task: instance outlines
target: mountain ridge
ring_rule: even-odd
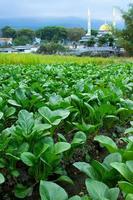
[[[0,18],[0,28],[4,27],[5,26],[10,26],[17,29],[23,28],[27,28],[36,29],[41,28],[47,26],[63,26],[67,28],[77,27],[87,29],[87,19],[80,18],[76,17],[65,17],[59,18],[55,17],[46,17],[44,18],[4,18]],[[100,26],[105,23],[105,21],[100,19],[93,19],[92,22],[92,29],[99,29]],[[122,27],[123,29],[123,22],[119,21],[117,24],[117,27],[121,29]],[[111,24],[111,21],[108,21],[109,24]]]

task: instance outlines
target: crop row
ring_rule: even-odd
[[[133,196],[133,116],[133,64],[117,64],[100,67],[94,64],[78,65],[79,64],[49,65],[31,65],[27,66],[19,65],[0,66],[0,146],[0,195],[1,199],[12,199],[16,198],[50,200],[90,200],[114,200],[121,199],[132,200]],[[82,191],[77,191],[76,196],[70,197],[74,194],[67,194],[67,184],[75,185],[75,181],[69,171],[73,165],[74,173],[79,174],[78,170],[85,174],[85,187]],[[65,182],[65,187],[66,191],[62,188]],[[94,153],[92,149],[96,150]]]

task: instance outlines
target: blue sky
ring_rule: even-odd
[[[123,9],[127,9],[128,3],[129,5],[130,0],[0,0],[0,18],[6,18],[33,17],[66,17],[71,16],[84,18],[87,17],[87,11],[89,6],[90,9],[92,14],[92,18],[99,19],[111,19],[112,15],[112,8],[113,6],[117,6]]]

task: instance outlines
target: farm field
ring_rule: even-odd
[[[93,64],[103,65],[108,64],[122,63],[126,63],[130,62],[133,63],[133,58],[116,57],[104,58],[100,57],[96,58],[90,57],[86,57],[68,56],[52,55],[48,55],[30,54],[2,54],[1,52],[0,57],[0,64],[20,64],[20,63],[25,65],[30,64],[34,65],[43,64],[60,64],[69,63],[84,64],[88,63]]]
[[[0,199],[9,200],[19,199],[34,200],[133,200],[133,94],[133,64],[132,59],[110,58],[88,58],[49,56],[29,55],[1,55],[0,56],[0,161]]]

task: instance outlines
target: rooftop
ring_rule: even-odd
[[[0,41],[5,42],[13,41],[12,40],[12,38],[0,38]]]

